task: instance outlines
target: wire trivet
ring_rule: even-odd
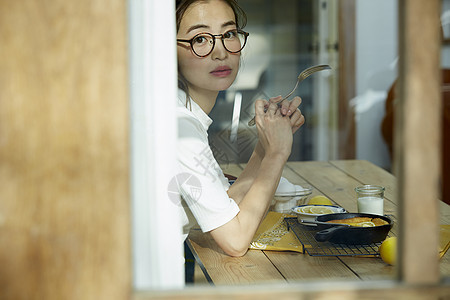
[[[318,230],[313,226],[303,225],[298,223],[297,218],[285,218],[288,229],[293,231],[303,247],[303,253],[307,253],[311,256],[379,256],[378,248],[382,243],[374,243],[366,245],[357,245],[335,244],[328,242],[317,242],[314,237],[315,234]]]

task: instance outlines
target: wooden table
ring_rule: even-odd
[[[277,251],[249,250],[247,254],[238,258],[227,256],[216,244],[209,234],[204,234],[198,229],[193,229],[189,235],[188,244],[208,281],[216,285],[252,284],[257,283],[280,282],[294,282],[302,280],[315,280],[319,279],[338,280],[379,280],[395,278],[395,268],[386,264],[378,257],[330,256],[311,256],[297,252]],[[314,187],[313,196],[319,194],[325,195],[351,213],[357,211],[354,187],[363,184],[377,184],[385,187],[385,214],[390,214],[397,225],[397,200],[396,181],[394,176],[388,172],[367,161],[353,160],[335,161],[288,162],[282,175],[291,182],[297,184],[307,183]],[[440,224],[450,224],[450,206],[440,201]],[[450,277],[450,256],[448,252],[440,261],[441,274],[446,277]],[[226,165],[222,167],[225,173],[238,176],[242,170],[243,165]],[[393,226],[392,233],[396,234],[398,225]]]

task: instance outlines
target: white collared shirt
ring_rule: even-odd
[[[239,213],[239,208],[235,201],[228,196],[227,191],[230,185],[219,165],[214,157],[208,141],[208,135],[207,131],[212,122],[208,115],[191,99],[191,105],[186,106],[186,94],[179,89],[177,110],[178,128],[177,155],[179,170],[177,178],[181,179],[179,191],[184,201],[182,201],[184,209],[182,215],[183,233],[185,238],[193,226],[198,223],[203,232],[208,232],[225,224],[235,217]]]

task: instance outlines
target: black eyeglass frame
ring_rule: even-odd
[[[216,37],[220,37],[221,40],[225,50],[233,54],[241,52],[244,47],[245,47],[249,33],[244,31],[240,29],[234,29],[226,32],[222,34],[218,34],[214,35],[210,33],[205,32],[197,34],[192,38],[188,40],[186,39],[177,39],[177,42],[182,42],[189,43],[192,50],[195,55],[202,58],[207,56],[212,53],[214,49],[216,41]],[[240,50],[236,51],[230,51],[225,45],[224,39],[224,35],[232,31],[236,31],[236,32],[244,35],[244,42]],[[204,55],[200,55],[196,53],[193,46],[193,42],[198,36],[205,35],[205,34],[211,36],[212,38],[213,43],[211,49],[208,53]]]

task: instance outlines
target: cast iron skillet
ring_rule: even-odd
[[[388,222],[389,224],[380,226],[370,227],[339,226],[330,223],[330,225],[322,224],[317,224],[317,228],[320,230],[315,235],[315,239],[320,242],[327,241],[338,244],[358,244],[358,245],[375,243],[383,241],[386,237],[393,225],[393,221],[389,217],[371,214],[359,213],[337,213],[331,214],[317,216],[314,221],[322,222],[326,222],[330,220],[344,219],[356,217],[361,217],[380,218]]]

